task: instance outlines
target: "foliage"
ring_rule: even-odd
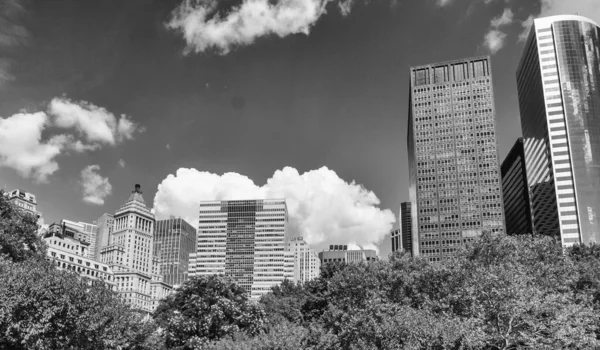
[[[108,349],[125,348],[131,346],[137,333],[142,326],[141,316],[130,311],[128,307],[119,301],[114,293],[101,282],[90,284],[86,280],[80,279],[71,272],[58,270],[51,263],[41,259],[31,259],[20,263],[14,263],[4,260],[0,261],[0,339],[0,348],[23,349]]]
[[[37,235],[37,219],[34,215],[24,212],[9,201],[2,190],[0,190],[0,257],[16,262],[20,262],[35,256],[45,256],[45,245],[41,239]]]
[[[164,331],[165,346],[168,348],[193,349],[201,348],[210,341],[217,340],[240,331],[250,335],[258,334],[262,328],[265,316],[264,311],[254,303],[250,302],[244,289],[228,279],[218,276],[211,276],[207,277],[195,277],[188,280],[173,294],[162,301],[154,314],[154,318],[157,323]]]

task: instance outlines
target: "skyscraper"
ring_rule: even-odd
[[[492,76],[489,56],[414,67],[410,69],[410,98],[407,141],[409,162],[413,255],[423,255],[431,261],[440,261],[453,255],[458,247],[467,240],[480,235],[483,231],[504,232],[504,221],[495,129],[495,109],[493,95]]]
[[[598,216],[600,209],[600,29],[596,23],[584,17],[571,15],[563,15],[536,19],[529,34],[517,73],[517,82],[528,184],[530,188],[534,228],[537,233],[554,236],[561,239],[564,246],[580,243],[600,242],[600,225]]]
[[[104,213],[97,221],[97,230],[95,244],[94,260],[100,261],[101,257],[100,253],[102,248],[107,247],[109,240],[109,236],[112,231],[114,218],[113,214]]]
[[[527,176],[525,164],[523,138],[519,138],[506,157],[501,166],[503,197],[506,220],[506,232],[509,234],[529,234],[533,233],[532,217],[530,204],[529,189],[527,182]]]
[[[295,237],[289,240],[287,251],[288,250],[293,258],[293,282],[307,282],[319,276],[320,272],[320,260],[318,255],[302,237]]]
[[[401,203],[399,219],[400,232],[401,240],[401,249],[408,253],[412,255],[412,228],[411,205],[410,201]]]
[[[390,233],[391,237],[391,251],[394,252],[401,251],[402,249],[402,238],[401,229],[394,227],[391,231]]]
[[[188,277],[189,259],[189,255],[196,252],[196,229],[183,219],[171,217],[170,219],[156,221],[154,237],[154,255],[159,259],[160,272],[165,283],[175,286],[181,285]]]
[[[285,252],[286,242],[287,212],[285,199],[270,199],[268,200],[246,200],[201,202],[200,209],[199,227],[197,233],[197,252],[191,256],[190,276],[221,274],[232,278],[249,293],[251,298],[256,299],[269,292],[271,287],[282,282],[286,276],[286,265],[290,264]]]
[[[152,264],[157,264],[158,260],[153,258],[153,239],[155,219],[154,215],[146,205],[143,197],[140,185],[135,185],[135,189],[122,207],[117,210],[114,216],[113,230],[110,234],[108,245],[101,249],[101,261],[109,266],[113,270],[117,291],[121,297],[135,308],[150,313],[155,305],[151,287],[152,282],[159,280],[156,276],[158,268]]]

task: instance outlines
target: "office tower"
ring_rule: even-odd
[[[163,281],[168,284],[174,286],[179,286],[188,278],[189,262],[189,255],[196,252],[196,229],[183,219],[172,217],[168,219],[156,221],[154,237],[154,256],[158,258],[160,269],[160,273],[163,277]]]
[[[403,250],[402,249],[402,233],[400,229],[396,227],[395,227],[390,231],[391,239],[391,247],[392,253]]]
[[[110,234],[108,245],[101,249],[101,261],[109,265],[114,274],[118,292],[121,298],[140,311],[152,312],[155,305],[154,298],[152,294],[151,283],[160,280],[156,275],[158,270],[156,266],[158,260],[153,258],[153,240],[155,217],[145,203],[140,186],[136,184],[133,192],[124,205],[116,211],[114,215],[113,230]]]
[[[95,252],[96,238],[98,227],[95,222],[91,224],[83,222],[78,222],[81,228],[81,230],[79,234],[80,240],[89,244],[89,247],[87,257],[94,259],[95,257]]]
[[[287,250],[291,254],[293,261],[293,271],[292,278],[294,282],[307,282],[319,276],[320,272],[320,260],[318,255],[302,237],[294,237],[289,240]]]
[[[407,253],[412,255],[412,221],[411,204],[412,203],[408,202],[401,203],[399,219],[399,224],[401,232],[401,249]]]
[[[96,222],[97,224],[97,230],[95,242],[94,259],[100,261],[101,257],[100,253],[102,248],[106,247],[108,245],[109,239],[110,234],[112,231],[114,216],[111,214],[106,213],[99,217]]]
[[[111,269],[108,265],[92,259],[87,256],[87,246],[83,244],[77,239],[67,236],[61,234],[62,230],[58,224],[53,224],[56,229],[52,233],[45,235],[44,240],[47,245],[47,256],[51,258],[59,269],[70,270],[75,272],[80,276],[90,280],[102,280],[108,284],[113,290],[116,285],[113,273]]]
[[[506,157],[501,166],[502,184],[503,195],[506,223],[506,232],[509,234],[529,234],[533,233],[532,218],[529,195],[529,188],[527,182],[527,176],[525,164],[524,148],[523,139],[519,137],[516,142]]]
[[[270,291],[271,287],[282,282],[285,277],[286,256],[285,249],[286,243],[287,209],[285,199],[270,199],[268,200],[246,200],[201,202],[199,224],[197,235],[197,253],[191,255],[191,261],[190,276],[221,274],[231,278],[239,285],[246,289],[252,299],[256,299]]]
[[[529,34],[517,73],[517,81],[528,183],[530,190],[535,233],[558,237],[566,247],[576,243],[587,243],[600,242],[600,226],[598,216],[600,208],[600,29],[596,23],[584,17],[569,15],[563,15],[536,19]]]
[[[330,245],[329,251],[323,251],[318,254],[320,260],[322,264],[327,263],[335,262],[346,263],[352,263],[368,261],[373,261],[378,260],[377,253],[375,250],[362,249],[360,250],[348,250],[347,245]]]
[[[441,261],[452,256],[460,245],[485,231],[504,232],[504,224],[500,178],[495,130],[495,111],[490,63],[489,56],[414,67],[410,69],[410,97],[407,144],[408,148],[412,226],[412,248],[414,256],[421,255],[432,261]]]

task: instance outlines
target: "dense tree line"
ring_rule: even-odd
[[[265,349],[280,350],[315,349],[600,349],[600,246],[576,246],[564,251],[560,243],[548,237],[484,235],[462,251],[454,260],[443,264],[435,264],[403,254],[392,255],[389,260],[355,264],[324,264],[319,278],[302,285],[286,281],[257,302],[250,301],[242,288],[222,277],[192,278],[162,302],[151,317],[145,317],[131,309],[102,283],[89,284],[70,271],[61,271],[45,258],[45,245],[37,236],[35,218],[18,210],[0,194],[0,349],[191,349],[234,350]]]

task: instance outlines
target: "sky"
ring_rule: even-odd
[[[502,160],[521,133],[515,74],[532,18],[561,13],[580,13],[600,22],[600,6],[596,0],[211,0],[186,1],[174,0],[40,1],[0,0],[0,186],[8,190],[19,188],[35,194],[46,224],[64,219],[92,222],[104,213],[112,213],[127,200],[136,183],[141,184],[144,198],[160,220],[174,214],[197,226],[198,203],[203,200],[287,198],[290,236],[302,236],[319,251],[334,243],[378,249],[383,258],[390,252],[389,230],[396,224],[400,203],[409,200],[406,138],[409,72],[411,66],[489,54],[492,61],[499,155]]]

